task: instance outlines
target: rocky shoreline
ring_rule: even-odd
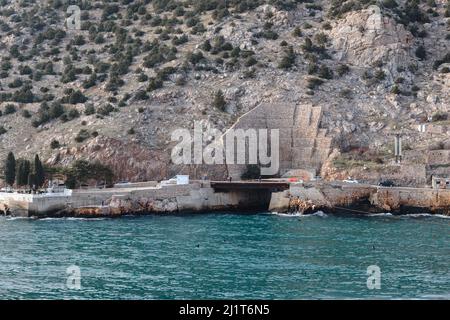
[[[450,190],[442,189],[398,187],[383,187],[370,185],[337,183],[316,183],[297,185],[291,185],[290,190],[272,195],[270,210],[280,212],[288,212],[297,209],[302,212],[309,213],[319,210],[324,212],[335,213],[343,212],[364,213],[370,214],[375,213],[384,213],[388,212],[394,214],[424,213],[450,215]]]

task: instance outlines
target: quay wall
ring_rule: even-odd
[[[270,192],[234,191],[216,193],[208,181],[193,182],[188,185],[166,185],[159,187],[142,187],[83,190],[70,190],[70,194],[47,194],[39,195],[12,193],[0,193],[0,210],[14,216],[33,216],[42,217],[52,215],[118,215],[136,213],[164,213],[187,212],[197,212],[226,210],[267,209],[270,198]]]
[[[37,215],[43,212],[50,213],[65,209],[71,198],[71,192],[70,191],[63,193],[57,193],[44,195],[12,193],[8,193],[0,192],[0,211],[11,214],[15,216],[28,216]]]
[[[138,188],[119,188],[96,190],[75,190],[64,193],[45,194],[39,195],[12,193],[0,193],[0,211],[16,216],[35,216],[39,217],[65,215],[85,216],[98,215],[119,215],[137,213],[166,213],[247,210],[286,212],[301,208],[306,213],[321,210],[327,212],[374,212],[409,213],[415,212],[428,213],[436,213],[450,215],[450,190],[438,189],[391,187],[383,187],[361,184],[314,182],[298,184],[293,182],[288,190],[272,193],[268,190],[228,190],[224,192],[215,192],[208,181],[200,181],[185,185],[168,185],[156,188],[152,187]]]

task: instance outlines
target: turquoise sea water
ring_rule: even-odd
[[[196,299],[204,298],[219,299],[282,299],[395,298],[450,299],[450,219],[442,217],[418,216],[334,216],[321,214],[299,217],[265,214],[202,214],[198,215],[127,217],[116,219],[45,219],[41,220],[0,218],[0,298],[5,299]],[[368,290],[367,285],[367,268],[371,265],[378,265],[381,271],[381,290]],[[81,273],[81,290],[75,290],[66,288],[67,268],[77,264]]]

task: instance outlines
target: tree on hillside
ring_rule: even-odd
[[[67,177],[65,183],[66,188],[71,189],[75,189],[77,184],[77,182],[76,178],[72,175],[67,175]]]
[[[226,101],[223,92],[220,90],[218,90],[215,95],[213,103],[213,106],[222,111],[224,111],[226,106]]]
[[[9,152],[5,163],[4,174],[6,183],[11,186],[14,184],[16,173],[16,161],[13,153]]]
[[[35,158],[34,163],[34,167],[35,183],[37,187],[42,187],[45,181],[45,172],[41,162],[38,155],[36,155]]]
[[[421,60],[425,60],[426,58],[426,52],[425,48],[421,45],[416,49],[415,53],[417,57]]]
[[[66,174],[69,180],[65,182],[67,186],[71,185],[72,187],[78,183],[81,184],[86,183],[90,180],[103,181],[107,184],[111,184],[114,178],[114,174],[110,167],[104,165],[99,162],[89,162],[85,160],[77,160],[65,174]]]

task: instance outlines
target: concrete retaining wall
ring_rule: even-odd
[[[7,212],[15,216],[23,216],[38,215],[42,212],[53,212],[64,209],[71,198],[71,193],[69,189],[64,193],[42,194],[31,194],[9,193],[0,193],[0,209],[3,213]]]
[[[105,210],[90,210],[94,208],[98,208],[104,206],[109,207],[111,214],[119,214],[141,212],[183,212],[188,211],[192,212],[203,211],[228,210],[237,209],[243,210],[248,209],[267,209],[270,199],[270,192],[235,191],[215,193],[208,181],[204,182],[195,182],[188,185],[169,185],[156,188],[149,187],[143,188],[119,188],[96,190],[72,190],[71,195],[63,194],[48,194],[40,195],[5,193],[0,195],[0,209],[4,211],[8,208],[9,213],[16,216],[45,216],[57,213],[62,214],[80,214],[94,212],[101,212]]]

